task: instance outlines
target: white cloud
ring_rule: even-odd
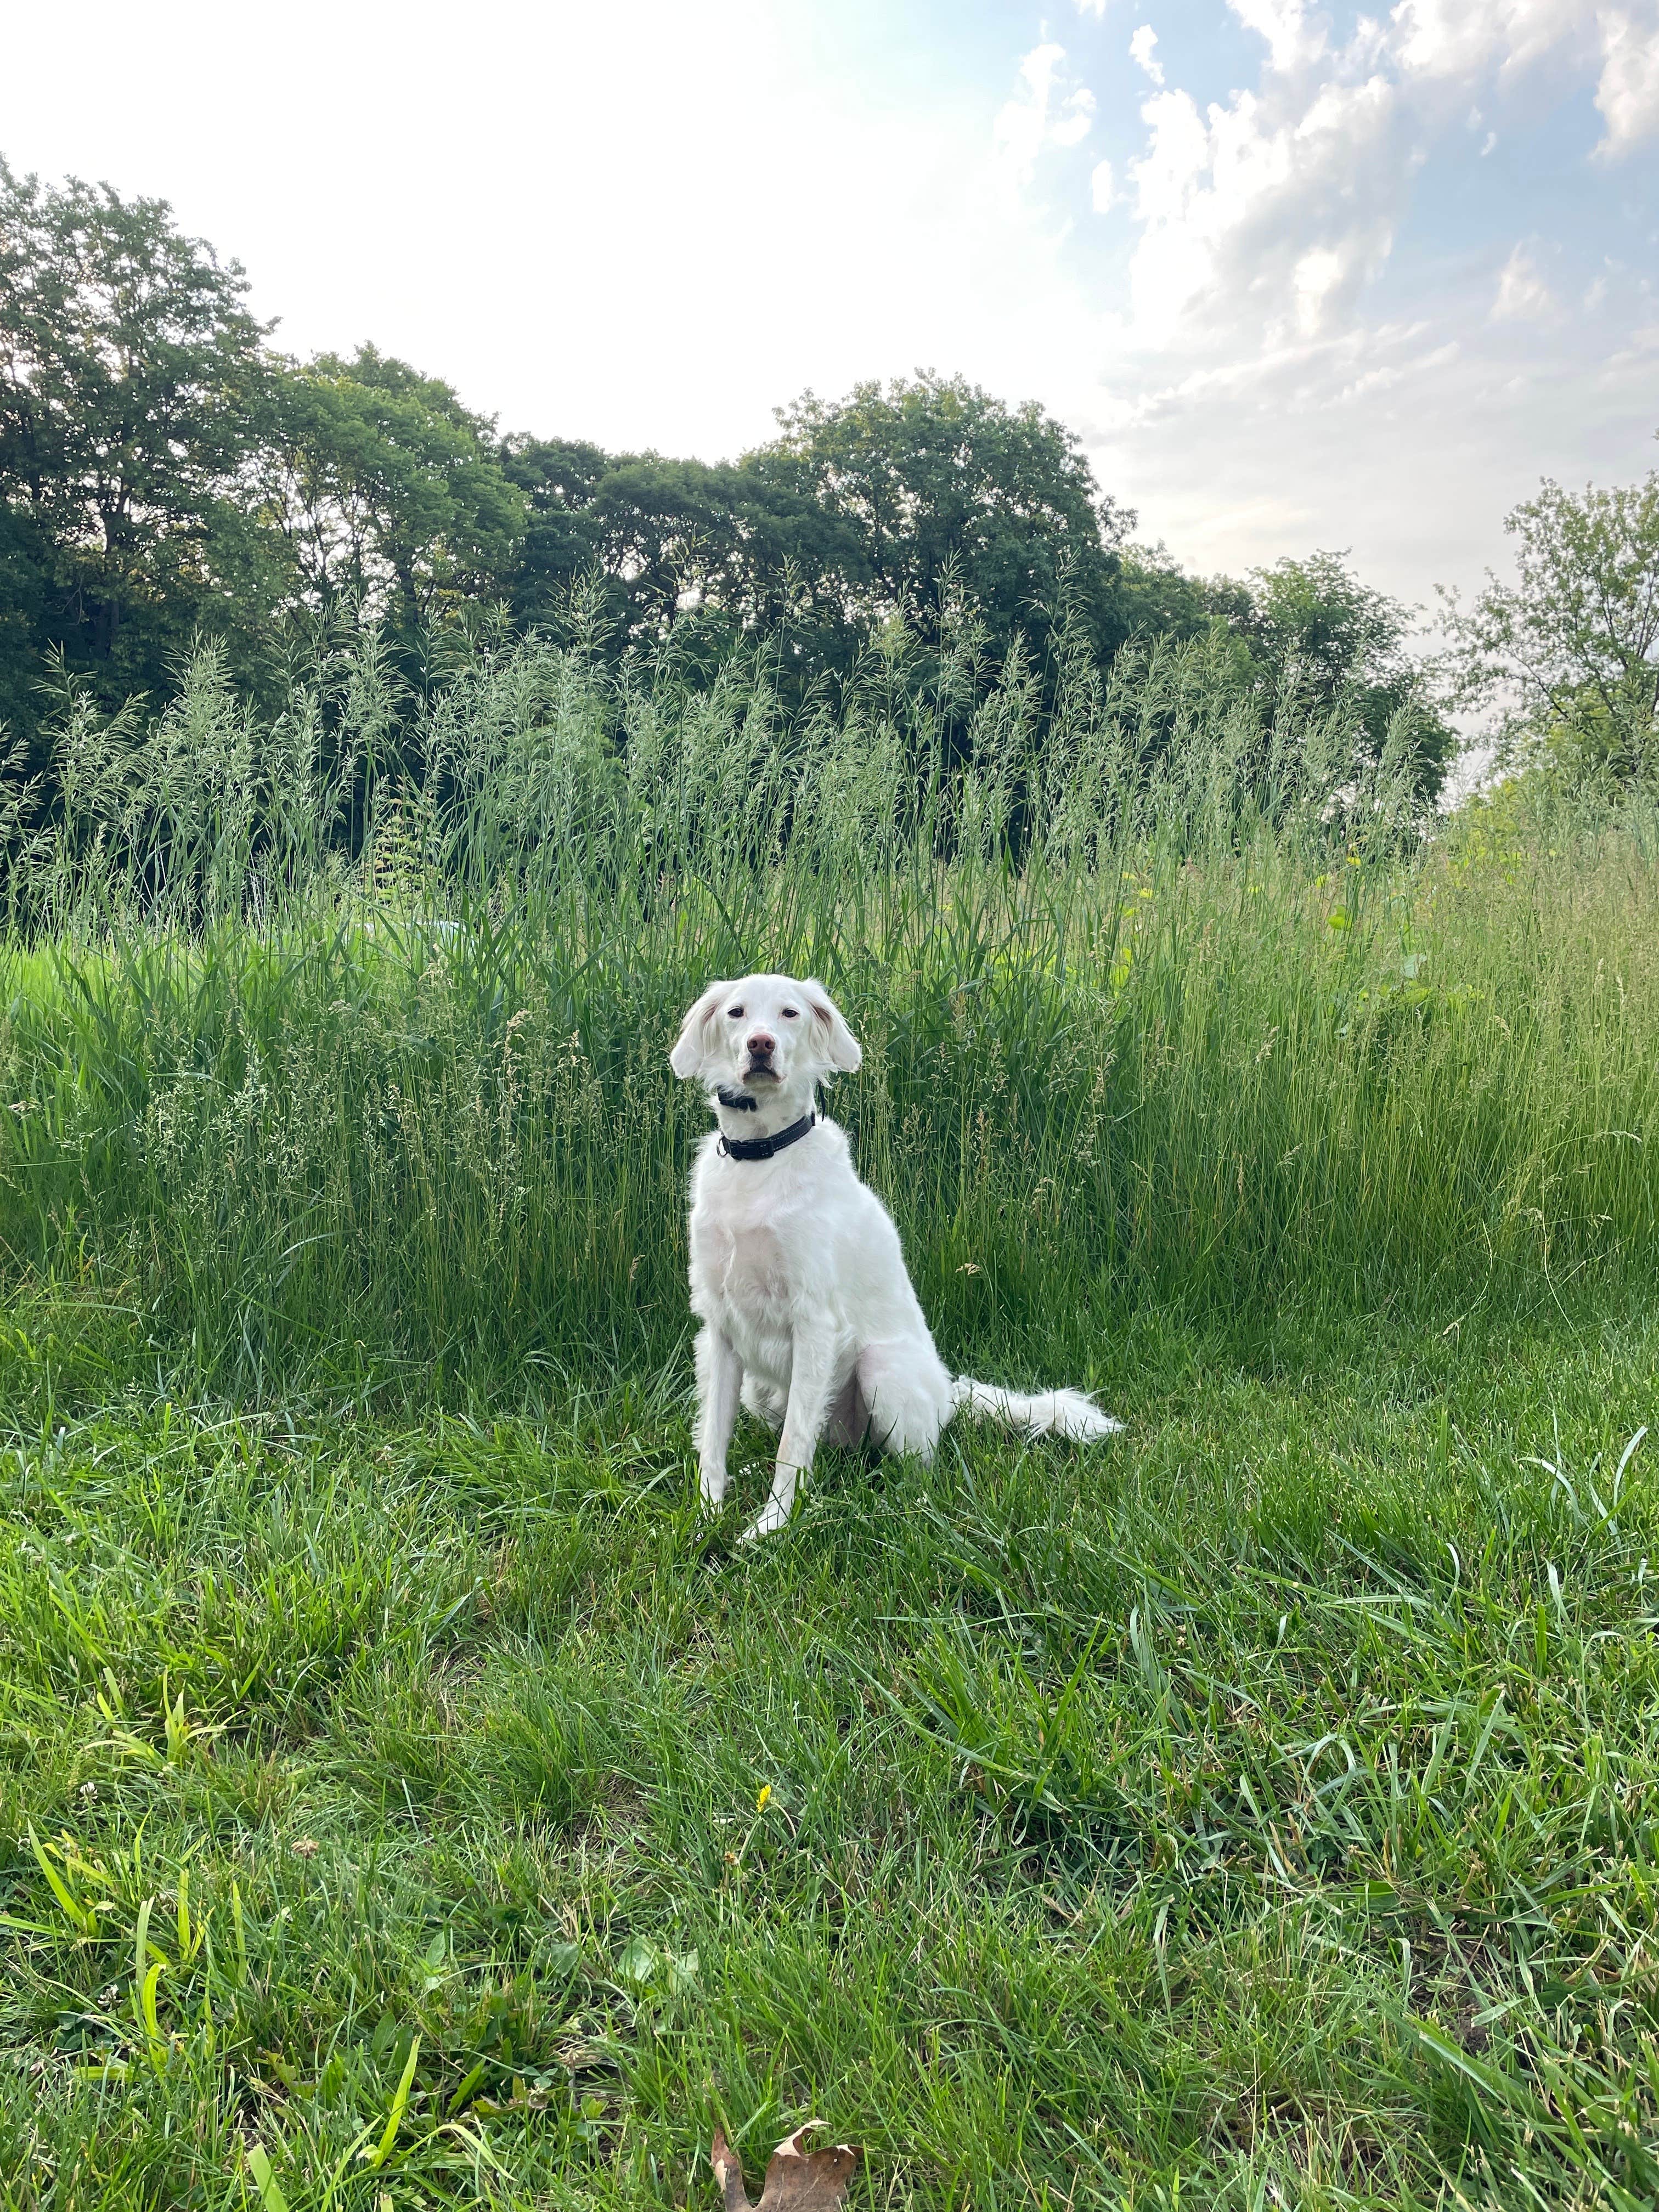
[[[1602,67],[1595,101],[1607,127],[1601,152],[1609,156],[1625,153],[1659,130],[1659,9],[1650,6],[1636,13],[1620,9],[1601,11]]]
[[[1185,90],[1169,89],[1148,98],[1141,112],[1150,133],[1145,155],[1127,166],[1143,228],[1131,270],[1137,318],[1149,340],[1168,343],[1187,322],[1185,336],[1196,341],[1205,331],[1234,343],[1248,329],[1271,345],[1287,325],[1311,336],[1348,307],[1389,251],[1409,150],[1401,147],[1397,96],[1384,79],[1373,76],[1356,83],[1321,85],[1309,100],[1243,91],[1202,114]]]
[[[1113,166],[1109,161],[1102,161],[1096,165],[1091,173],[1091,204],[1095,212],[1105,214],[1119,204],[1122,196],[1117,190]]]
[[[1091,188],[1096,206],[1128,215],[1130,320],[1103,344],[1096,391],[1073,405],[1102,477],[1143,511],[1187,562],[1237,569],[1298,544],[1352,544],[1361,568],[1412,599],[1437,578],[1468,579],[1501,552],[1500,517],[1546,471],[1573,476],[1634,473],[1646,465],[1653,354],[1631,334],[1654,319],[1641,272],[1625,269],[1595,287],[1596,325],[1563,313],[1546,276],[1567,240],[1520,246],[1474,291],[1449,262],[1395,268],[1388,298],[1418,298],[1417,312],[1380,319],[1371,283],[1395,259],[1425,162],[1447,140],[1490,155],[1502,137],[1517,153],[1553,104],[1596,89],[1607,155],[1622,155],[1659,132],[1659,0],[1399,0],[1334,44],[1329,9],[1312,0],[1224,0],[1234,18],[1265,42],[1255,76],[1219,98],[1197,98],[1142,25],[1130,54],[1151,81],[1141,98],[1142,142]],[[1575,296],[1595,271],[1576,265]]]
[[[1130,272],[1137,335],[1152,346],[1264,345],[1345,327],[1390,254],[1429,145],[1460,122],[1485,133],[1480,153],[1492,154],[1499,135],[1487,122],[1485,98],[1546,64],[1567,80],[1598,74],[1607,154],[1622,153],[1659,129],[1659,0],[1598,8],[1587,0],[1401,0],[1385,18],[1363,18],[1345,47],[1331,47],[1327,18],[1301,0],[1225,0],[1231,13],[1268,46],[1259,82],[1201,107],[1187,89],[1168,82],[1150,25],[1135,31],[1130,53],[1157,87],[1140,107],[1147,139],[1125,167],[1141,231]],[[1516,276],[1499,294],[1502,320],[1545,311]]]
[[[1595,11],[1583,0],[1401,0],[1390,16],[1392,49],[1404,71],[1428,77],[1468,81],[1495,67],[1512,78],[1548,54],[1557,53],[1564,43],[1589,50],[1592,42]]]
[[[1403,73],[1429,81],[1462,82],[1496,70],[1500,82],[1512,82],[1547,59],[1558,70],[1577,70],[1587,65],[1598,69],[1595,100],[1607,127],[1601,151],[1609,156],[1620,155],[1659,131],[1659,0],[1636,0],[1629,6],[1590,5],[1588,0],[1401,0],[1391,15],[1391,49]],[[1237,8],[1291,5],[1294,0],[1229,0]]]
[[[1228,5],[1245,27],[1258,33],[1268,42],[1270,65],[1275,71],[1286,72],[1316,61],[1325,50],[1327,35],[1323,22],[1308,23],[1304,0],[1228,0]]]
[[[1307,338],[1316,335],[1325,319],[1328,301],[1342,283],[1344,274],[1343,257],[1331,247],[1319,246],[1310,249],[1296,262],[1292,278],[1298,333]]]
[[[1128,51],[1133,59],[1155,85],[1162,86],[1165,81],[1163,65],[1156,57],[1157,34],[1150,25],[1143,24],[1137,28],[1130,40]]]
[[[1047,40],[1027,53],[1019,65],[1019,89],[998,113],[993,137],[999,155],[1024,183],[1030,181],[1039,154],[1047,146],[1066,148],[1079,144],[1091,129],[1096,104],[1094,95],[1085,86],[1066,88],[1061,81],[1066,58],[1064,47]]]
[[[1516,244],[1500,273],[1489,319],[1494,322],[1538,321],[1549,319],[1555,313],[1557,302],[1524,245]]]

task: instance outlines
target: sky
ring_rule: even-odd
[[[469,7],[324,0],[81,0],[72,16],[0,0],[0,149],[16,168],[91,178],[171,202],[183,227],[244,264],[277,344],[298,356],[371,341],[446,379],[503,428],[720,459],[764,441],[775,408],[808,388],[832,397],[862,378],[958,371],[1009,400],[1037,399],[1079,436],[1103,484],[1186,567],[1234,574],[1317,547],[1347,550],[1364,577],[1415,604],[1504,564],[1503,514],[1547,474],[1571,483],[1633,479],[1659,463],[1659,0],[1406,0],[1373,13],[1295,0],[1056,0],[1045,10],[975,0],[471,0]]]

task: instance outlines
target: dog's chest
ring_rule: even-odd
[[[802,1224],[799,1207],[788,1204],[780,1210],[775,1192],[756,1193],[753,1200],[728,1189],[704,1195],[691,1220],[693,1303],[704,1317],[717,1322],[751,1370],[787,1374],[798,1302],[801,1295],[799,1249]]]
[[[696,1224],[696,1253],[704,1288],[726,1308],[771,1331],[787,1328],[794,1287],[787,1239],[771,1222],[712,1209]]]

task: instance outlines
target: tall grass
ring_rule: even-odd
[[[479,652],[411,699],[372,645],[301,671],[273,727],[202,660],[166,714],[64,714],[60,802],[10,808],[0,1054],[0,2212],[146,2206],[701,2205],[713,2124],[750,2154],[815,2112],[867,2152],[856,2203],[933,2207],[1644,2207],[1655,2198],[1655,1497],[1643,1443],[1652,1425],[1656,836],[1650,818],[1549,819],[1510,801],[1425,823],[1411,802],[1410,724],[1367,766],[1340,714],[1242,694],[1219,645],[1147,648],[1099,672],[1060,635],[1051,665],[917,667],[896,638],[843,697],[787,710],[765,662],[734,661],[709,686],[571,644]],[[733,1549],[699,1511],[687,1453],[681,1182],[705,1109],[665,1068],[682,1007],[710,975],[772,963],[824,975],[867,1047],[832,1101],[895,1210],[946,1356],[1003,1377],[1104,1382],[1128,1434],[1087,1456],[970,1429],[931,1468],[827,1453],[787,1538]],[[739,1431],[735,1486],[759,1498],[770,1437]],[[1233,1358],[1257,1324],[1285,1358]]]
[[[447,1376],[519,1388],[539,1370],[661,1360],[684,1330],[681,1187],[705,1109],[668,1077],[665,1054],[685,1003],[714,975],[769,966],[822,975],[866,1044],[864,1070],[835,1091],[865,1173],[892,1201],[947,1358],[989,1328],[1084,1374],[1127,1309],[1171,1298],[1245,1313],[1287,1299],[1462,1312],[1490,1293],[1559,1302],[1650,1264],[1659,1176],[1652,1152],[1659,927],[1651,821],[1425,823],[1413,807],[1410,717],[1367,762],[1344,713],[1241,691],[1223,640],[1134,648],[1103,672],[1063,627],[1047,668],[1012,655],[990,682],[968,633],[923,677],[896,640],[840,697],[787,712],[766,659],[744,656],[695,685],[668,659],[612,666],[578,625],[574,641],[478,651],[419,702],[405,696],[374,641],[298,672],[283,714],[261,726],[205,654],[165,714],[105,718],[72,701],[57,737],[62,799],[42,820],[12,808],[0,1071],[0,1233],[9,1268],[73,1276],[236,1391]]]

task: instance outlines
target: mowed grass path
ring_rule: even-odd
[[[743,1551],[728,1541],[764,1480],[756,1430],[732,1519],[711,1537],[695,1511],[680,1370],[542,1421],[237,1420],[146,1402],[76,1420],[46,1404],[51,1310],[33,1307],[7,1329],[0,1576],[1,2201],[6,2207],[557,2205],[714,2204],[705,2148],[719,2119],[757,2178],[771,2143],[813,2112],[866,2150],[856,2206],[1647,2204],[1659,2180],[1655,1782],[1659,1771],[1659,1508],[1650,1442],[1659,1321],[1638,1317],[1528,1334],[1280,1322],[1251,1351],[1146,1323],[1115,1347],[1109,1394],[1131,1431],[1091,1455],[956,1431],[933,1470],[830,1455],[786,1538]]]

